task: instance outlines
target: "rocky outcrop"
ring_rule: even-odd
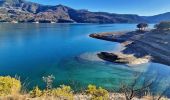
[[[165,65],[170,65],[170,43],[170,39],[169,41],[170,35],[170,31],[166,31],[150,30],[152,31],[140,32],[136,31],[128,32],[112,32],[108,33],[92,34],[89,36],[91,37],[99,39],[107,40],[111,41],[118,42],[125,45],[125,49],[123,50],[119,53],[100,53],[100,55],[99,57],[105,60],[115,62],[119,61],[119,63],[138,64],[147,62],[151,60],[152,61],[158,63],[167,64]]]
[[[141,64],[149,62],[151,58],[149,57],[151,56],[146,56],[139,58],[138,58],[131,54],[116,53],[100,52],[102,53],[99,53],[97,54],[99,58],[100,58],[107,61],[116,63],[123,64],[134,65]]]

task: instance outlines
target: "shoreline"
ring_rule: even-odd
[[[170,57],[169,59],[170,53],[169,49],[170,47],[170,43],[169,45],[170,40],[168,40],[168,37],[170,37],[170,31],[160,31],[150,30],[148,31],[142,31],[144,32],[136,31],[131,31],[113,32],[107,32],[90,34],[89,36],[93,38],[98,39],[114,42],[117,42],[121,44],[125,47],[122,51],[118,52],[101,52],[97,54],[99,58],[110,62],[117,63],[132,65],[136,65],[151,62],[149,61],[162,64],[169,66],[170,66]]]

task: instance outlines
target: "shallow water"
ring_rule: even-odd
[[[111,31],[134,30],[135,28],[135,24],[0,24],[0,75],[7,75],[16,76],[14,75],[20,76],[21,80],[27,84],[27,88],[31,88],[36,85],[40,85],[43,89],[45,87],[41,77],[53,74],[55,77],[54,86],[57,86],[61,84],[71,85],[75,89],[79,90],[84,88],[89,84],[95,84],[106,88],[110,90],[114,88],[118,88],[120,83],[123,82],[128,83],[132,82],[136,73],[143,73],[141,80],[145,78],[149,81],[155,77],[154,86],[150,88],[156,92],[165,89],[166,85],[170,83],[170,67],[163,65],[159,64],[151,63],[135,66],[130,66],[115,64],[103,61],[96,57],[96,53],[102,51],[111,51],[118,50],[121,48],[120,44],[111,42],[94,39],[87,36],[91,33]]]

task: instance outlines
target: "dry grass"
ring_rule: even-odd
[[[16,95],[5,96],[7,97],[1,97],[0,100],[64,100],[56,97],[50,96],[46,96],[34,98],[32,98],[28,95],[14,94]],[[109,100],[126,100],[124,95],[119,93],[110,93],[109,96]],[[86,95],[80,94],[75,94],[74,96],[74,100],[92,100],[90,99],[91,97]],[[156,98],[158,98],[158,96],[152,97],[154,96],[145,96],[142,98],[136,98],[136,97],[131,100],[159,100]],[[169,99],[165,97],[161,98],[160,100],[170,100],[170,99]]]

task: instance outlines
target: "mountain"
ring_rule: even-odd
[[[9,22],[13,21],[24,22],[33,22],[37,21],[42,22],[68,22],[87,23],[132,23],[145,22],[147,21],[143,18],[137,15],[127,14],[117,14],[102,12],[91,12],[87,10],[77,10],[66,6],[60,5],[53,6],[37,4],[37,3],[30,2],[23,0],[0,0],[0,21],[3,22]]]
[[[142,22],[146,22],[145,19],[142,18],[137,15],[132,15],[128,14],[130,15],[126,14],[127,15],[123,14],[117,14],[102,12],[93,12],[82,10],[77,10],[69,9],[68,11],[71,19],[72,19],[77,22],[84,23],[133,23]]]
[[[147,20],[149,22],[153,23],[157,23],[163,21],[170,21],[170,12],[166,12],[168,13],[158,14],[160,15],[149,16],[145,17],[147,16],[143,17],[143,18]]]
[[[162,15],[150,16],[140,16],[132,14],[119,14],[103,12],[93,12],[86,10],[78,10],[62,5],[51,6],[49,5],[44,5],[36,3],[30,2],[23,0],[0,0],[0,22],[11,22],[15,21],[22,22],[40,22],[44,23],[53,22],[64,23],[69,22],[74,23],[72,22],[83,23],[131,23],[150,22],[158,22],[164,20],[170,20],[170,13],[160,14]]]

